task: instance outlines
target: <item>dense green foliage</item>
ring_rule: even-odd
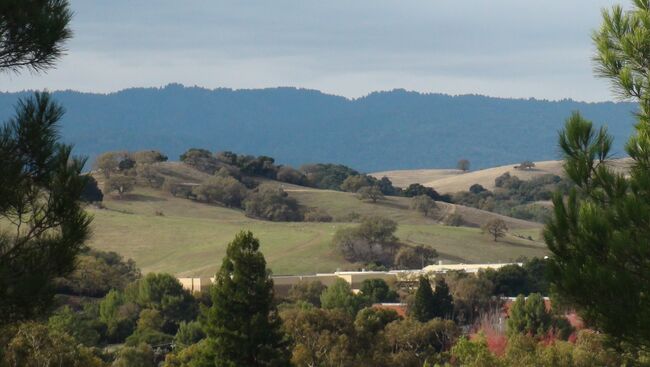
[[[111,289],[123,290],[127,285],[140,277],[140,272],[137,268],[134,261],[130,259],[125,261],[120,255],[114,252],[106,252],[90,249],[79,255],[76,268],[72,273],[63,278],[58,278],[55,280],[56,292],[60,294],[66,294],[79,296],[102,297],[108,293]]]
[[[628,176],[615,172],[607,163],[613,148],[613,139],[604,128],[598,129],[576,112],[572,115],[560,135],[560,147],[564,155],[564,167],[566,175],[575,185],[566,199],[557,194],[554,200],[554,216],[545,231],[545,239],[553,255],[549,264],[551,281],[556,292],[571,305],[594,327],[618,339],[647,350],[650,346],[650,262],[650,231],[650,124],[650,72],[647,66],[650,42],[650,1],[636,0],[628,13],[618,6],[603,12],[603,23],[601,29],[593,35],[597,51],[595,58],[597,74],[609,80],[618,96],[639,101],[640,109],[637,115],[636,131],[628,140],[626,151],[632,160]]]
[[[525,181],[507,172],[495,179],[495,191],[490,191],[477,184],[471,186],[469,191],[459,192],[453,195],[453,203],[473,207],[521,219],[545,222],[550,216],[552,210],[535,202],[550,200],[555,192],[567,193],[571,184],[567,181],[558,176],[549,174],[541,175]]]
[[[300,221],[303,217],[297,201],[289,196],[282,188],[272,184],[262,184],[246,197],[244,204],[245,210],[247,215],[256,218],[264,219],[272,221]]]
[[[0,159],[2,166],[0,177],[0,326],[6,322],[32,317],[45,311],[51,304],[54,278],[69,275],[74,269],[77,255],[81,252],[90,232],[89,227],[91,219],[85,214],[78,201],[88,181],[88,176],[80,174],[86,160],[71,156],[71,146],[61,144],[58,140],[59,121],[63,115],[63,108],[51,100],[50,95],[37,93],[34,97],[19,101],[16,110],[16,116],[0,127]]]
[[[289,366],[288,344],[280,329],[281,323],[273,301],[273,284],[263,256],[259,249],[259,241],[249,232],[240,232],[228,246],[227,254],[216,277],[216,282],[212,289],[212,305],[207,312],[203,326],[207,336],[207,343],[204,353],[210,356],[212,366]]]
[[[71,36],[72,32],[69,26],[72,16],[68,0],[7,0],[0,3],[0,41],[0,71],[19,71],[23,69],[29,69],[33,71],[42,71],[54,66],[55,61],[61,57],[65,51],[64,44]]]

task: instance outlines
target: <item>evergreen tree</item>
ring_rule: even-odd
[[[422,276],[419,279],[419,284],[411,310],[411,316],[421,322],[426,322],[430,320],[434,317],[434,295],[429,281],[426,277]]]
[[[23,68],[39,71],[52,67],[54,63],[64,52],[63,43],[71,37],[72,33],[68,26],[72,16],[67,0],[2,0],[0,4],[0,71],[5,70],[17,71]]]
[[[251,232],[240,232],[228,246],[226,256],[216,277],[216,281],[211,294],[213,305],[208,309],[203,325],[208,338],[205,353],[210,355],[214,363],[209,365],[218,367],[259,366],[289,366],[289,350],[285,337],[280,329],[281,321],[273,301],[273,283],[263,255],[259,250],[260,243]]]
[[[87,184],[88,177],[80,173],[86,160],[71,156],[72,147],[58,142],[58,124],[64,112],[62,107],[52,101],[47,93],[38,93],[33,97],[18,102],[15,116],[0,129],[0,244],[0,324],[39,315],[52,304],[53,280],[70,274],[75,269],[77,255],[83,250],[85,241],[89,235],[90,218],[84,211],[78,201]]]
[[[437,277],[435,283],[435,289],[433,293],[433,317],[447,319],[451,319],[453,312],[453,299],[448,286],[443,277]]]
[[[619,97],[638,101],[640,109],[635,134],[629,139],[626,150],[632,160],[628,177],[615,171],[607,164],[613,140],[603,128],[597,130],[577,113],[570,118],[560,136],[560,146],[564,154],[566,176],[576,184],[566,199],[557,194],[554,200],[554,216],[545,229],[545,239],[553,255],[548,264],[550,278],[554,291],[575,308],[591,326],[630,344],[642,348],[650,347],[650,99],[650,0],[635,0],[632,10],[626,12],[619,6],[603,13],[603,26],[593,37],[597,50],[595,59],[597,74],[611,81],[614,90]]]

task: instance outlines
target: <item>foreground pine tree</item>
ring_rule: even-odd
[[[628,12],[617,6],[610,11],[603,12],[604,21],[601,30],[595,34],[597,74],[610,80],[615,91],[622,99],[638,101],[640,108],[636,132],[628,141],[626,151],[632,159],[629,175],[616,172],[608,163],[612,139],[604,129],[597,130],[578,114],[574,114],[568,121],[560,137],[560,144],[565,160],[564,166],[566,174],[577,186],[566,199],[557,195],[554,200],[554,216],[545,229],[545,238],[549,248],[553,253],[549,266],[553,288],[566,301],[575,307],[591,326],[643,350],[650,347],[650,0],[635,0],[632,10]]]
[[[58,133],[59,121],[63,115],[63,108],[51,100],[47,93],[37,93],[34,97],[26,98],[18,103],[15,116],[0,128],[0,325],[41,316],[53,305],[53,279],[68,275],[74,270],[77,257],[90,233],[89,226],[91,219],[79,204],[79,200],[88,180],[87,176],[81,174],[85,159],[72,157],[72,147],[60,143]]]
[[[280,330],[281,324],[276,307],[273,303],[273,283],[263,255],[259,250],[260,243],[251,232],[240,232],[228,246],[226,256],[216,277],[216,282],[211,295],[213,304],[204,318],[204,327],[208,337],[205,353],[210,355],[210,365],[220,367],[289,366],[289,346],[284,335]]]

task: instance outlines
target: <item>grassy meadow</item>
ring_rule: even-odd
[[[398,236],[405,243],[430,245],[441,253],[441,259],[456,262],[489,262],[510,261],[522,256],[543,256],[546,252],[545,245],[539,241],[539,225],[515,220],[507,237],[495,242],[475,227],[450,227],[439,224],[439,220],[451,212],[479,213],[468,208],[442,204],[437,216],[427,218],[409,208],[408,198],[389,198],[376,204],[361,202],[351,194],[333,191],[309,189],[285,184],[286,191],[304,206],[324,208],[336,221],[332,223],[291,223],[262,221],[246,217],[243,211],[176,198],[159,190],[139,188],[121,199],[111,195],[105,197],[103,209],[92,207],[88,209],[94,217],[91,247],[117,252],[128,258],[134,259],[143,272],[167,272],[181,276],[202,276],[213,275],[219,266],[228,243],[239,230],[251,230],[261,240],[263,252],[274,274],[305,274],[357,268],[355,264],[348,263],[337,255],[330,246],[331,239],[337,229],[355,224],[350,222],[350,213],[361,215],[378,214],[391,218],[399,223]],[[534,240],[524,239],[530,235]]]

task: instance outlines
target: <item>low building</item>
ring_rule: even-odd
[[[276,295],[277,294],[282,296],[287,295],[292,286],[304,282],[320,281],[324,286],[330,286],[338,279],[342,279],[349,283],[353,291],[358,291],[364,280],[371,279],[382,279],[389,283],[398,281],[415,282],[420,275],[425,274],[443,274],[450,271],[463,271],[469,273],[475,274],[484,269],[498,269],[504,266],[514,264],[512,263],[501,263],[497,264],[445,264],[431,265],[419,270],[372,271],[339,271],[332,273],[321,273],[310,275],[301,275],[273,276]],[[205,290],[214,282],[214,278],[178,278],[184,288],[192,292],[196,292]],[[523,265],[518,263],[513,263],[517,265]]]

